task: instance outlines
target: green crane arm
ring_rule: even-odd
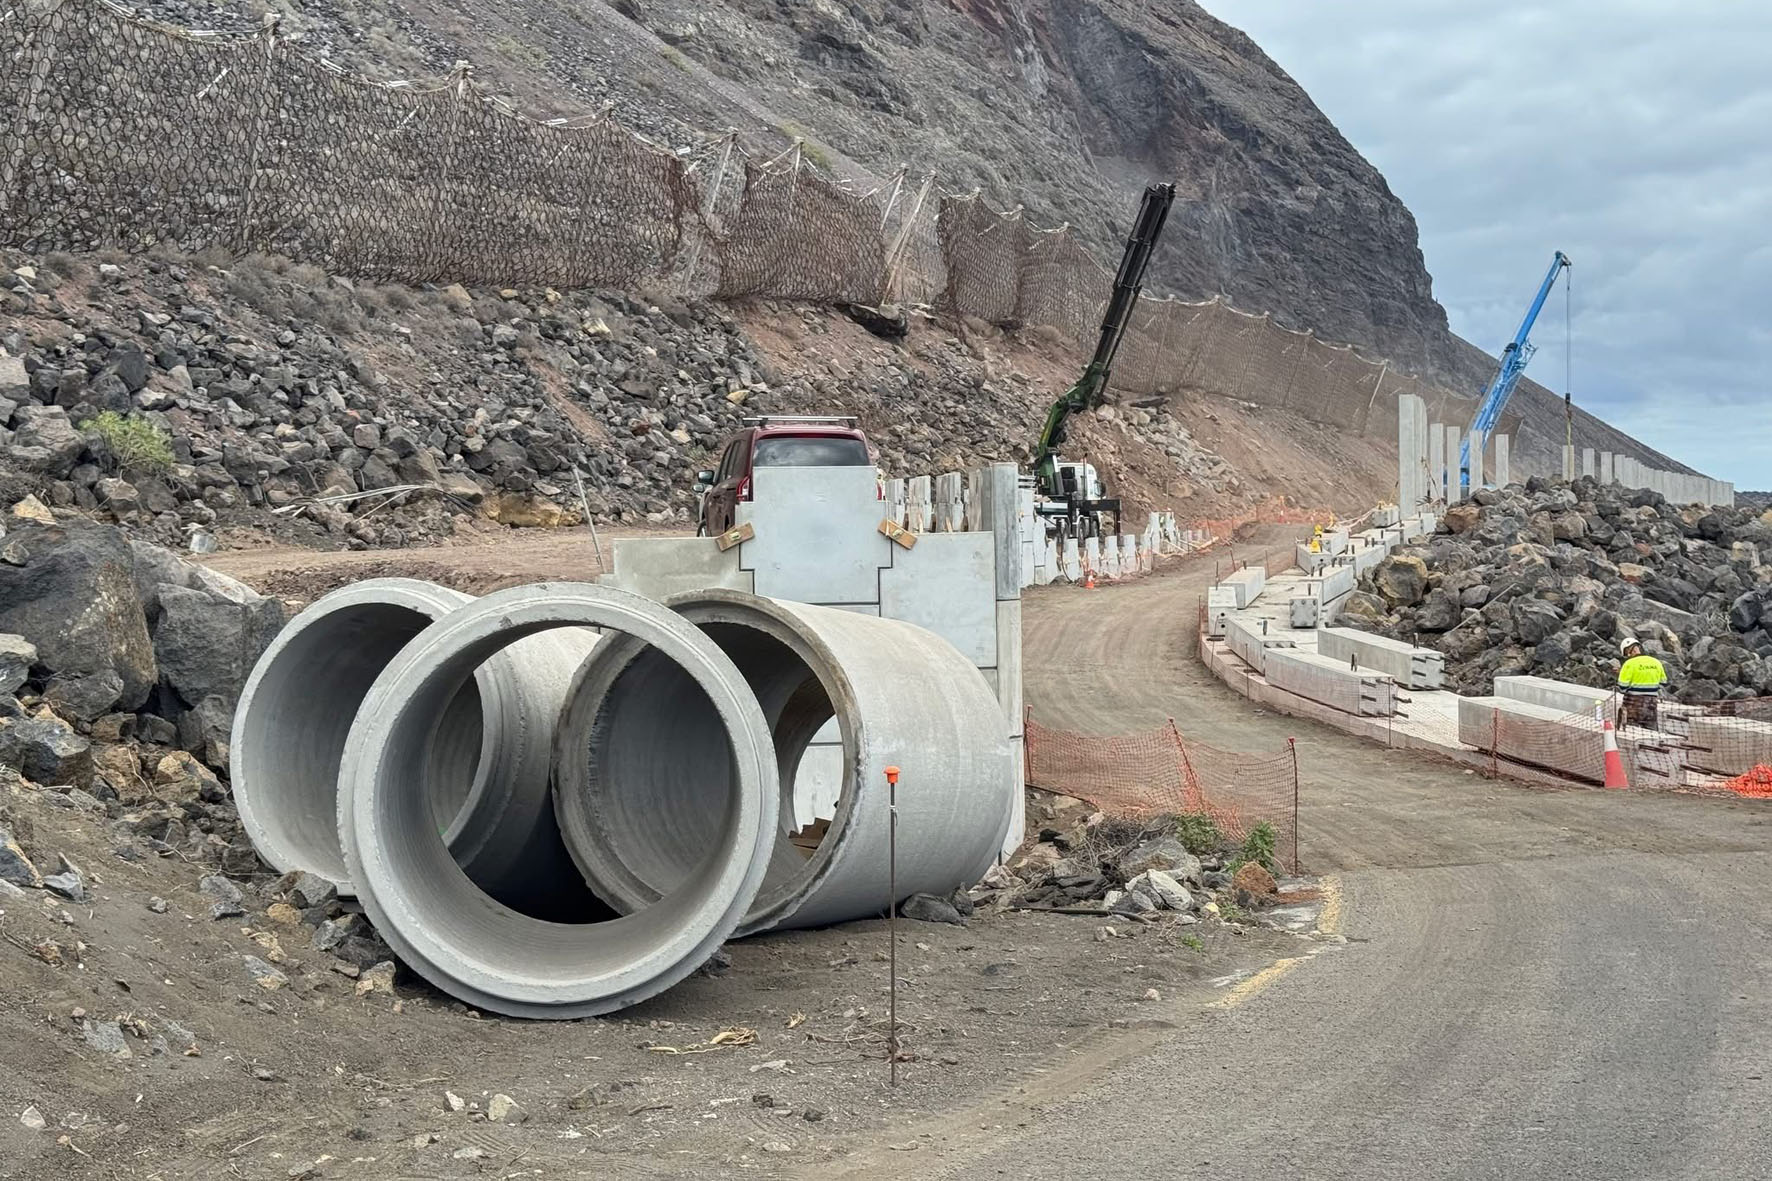
[[[1054,498],[1063,494],[1058,475],[1058,449],[1064,441],[1068,422],[1075,415],[1098,406],[1109,380],[1111,369],[1142,288],[1145,273],[1176,196],[1174,184],[1164,183],[1147,187],[1138,217],[1129,237],[1104,316],[1097,348],[1079,381],[1055,402],[1048,414],[1039,440],[1034,466],[1040,494]]]

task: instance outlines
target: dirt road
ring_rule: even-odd
[[[1767,980],[1772,980],[1772,806],[1667,796],[1521,788],[1486,781],[1436,759],[1378,748],[1327,729],[1262,712],[1216,683],[1191,656],[1198,599],[1213,570],[1208,559],[1166,576],[1091,592],[1058,587],[1032,594],[1026,602],[1027,698],[1039,721],[1110,733],[1174,717],[1186,734],[1225,748],[1264,751],[1297,736],[1305,775],[1303,822],[1306,867],[1337,875],[1347,947],[1273,969],[1215,1008],[1188,997],[1169,1032],[980,1106],[857,1144],[846,1164],[821,1176],[1128,1178],[1401,1178],[1406,1177],[1765,1178],[1772,1155],[1772,1025],[1765,1018]]]

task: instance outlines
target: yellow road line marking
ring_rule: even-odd
[[[1294,957],[1280,960],[1231,988],[1225,995],[1209,1003],[1206,1007],[1221,1010],[1234,1008],[1268,988],[1306,961],[1307,957]],[[1331,875],[1323,878],[1319,886],[1323,903],[1316,928],[1324,934],[1337,934],[1342,917],[1343,897],[1340,879]]]

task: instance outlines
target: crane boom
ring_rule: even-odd
[[[1068,419],[1097,405],[1106,387],[1112,367],[1143,284],[1144,275],[1174,201],[1175,185],[1163,182],[1146,188],[1137,220],[1130,235],[1103,318],[1097,348],[1082,376],[1050,409],[1033,459],[1039,493],[1053,498],[1063,494],[1058,471],[1058,449],[1064,440]]]
[[[1557,250],[1550,268],[1515,335],[1503,351],[1498,372],[1484,393],[1476,415],[1461,445],[1459,469],[1463,483],[1467,483],[1470,469],[1470,435],[1479,432],[1486,438],[1493,430],[1517,386],[1536,347],[1530,342],[1530,335],[1546,302],[1562,272],[1574,264],[1563,252]]]

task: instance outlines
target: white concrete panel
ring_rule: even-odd
[[[1577,474],[1575,451],[1574,446],[1566,444],[1562,450],[1561,461],[1561,473],[1564,480],[1574,480]],[[1498,455],[1498,466],[1500,460]]]
[[[1616,714],[1617,693],[1613,690],[1596,688],[1534,676],[1504,675],[1494,678],[1494,695],[1500,698],[1524,702],[1569,714],[1578,714],[1595,721],[1602,721]]]
[[[928,475],[909,478],[906,484],[907,507],[905,528],[920,533],[932,531],[933,511],[933,500],[932,479]]]
[[[1581,475],[1588,478],[1597,478],[1597,454],[1595,448],[1584,448],[1582,452],[1581,469]]]
[[[1428,499],[1443,499],[1445,480],[1445,438],[1443,424],[1430,424],[1428,438],[1429,486]]]
[[[1484,486],[1484,452],[1486,441],[1482,432],[1473,430],[1468,435],[1469,451],[1469,471],[1465,494],[1469,495]]]
[[[1510,441],[1507,435],[1497,434],[1494,438],[1495,483],[1499,487],[1505,487],[1512,482],[1511,471]],[[1567,449],[1568,469],[1572,478],[1572,449]]]
[[[996,643],[997,696],[1003,707],[1009,736],[1016,737],[1024,733],[1023,647],[1022,640],[1022,604],[1020,599],[996,602]]]
[[[984,470],[981,482],[982,502],[980,513],[982,530],[992,533],[996,549],[994,597],[998,599],[1019,599],[1021,585],[1022,551],[1019,511],[1020,495],[1017,468],[1012,464],[994,464]]]
[[[1461,427],[1449,423],[1446,427],[1447,475],[1446,494],[1442,498],[1449,504],[1462,499],[1460,449],[1463,438]],[[1413,516],[1413,511],[1405,509],[1404,517]]]
[[[964,474],[957,472],[939,474],[934,480],[934,530],[942,532],[959,532],[963,526]]]
[[[1083,557],[1077,538],[1068,538],[1064,540],[1060,566],[1063,576],[1074,583],[1083,577]]]
[[[879,602],[882,616],[916,624],[945,638],[978,667],[993,667],[997,660],[993,538],[989,533],[924,534],[913,549],[897,551],[891,568],[879,572]]]
[[[1221,580],[1220,586],[1230,589],[1236,597],[1236,607],[1241,608],[1247,607],[1259,597],[1265,586],[1265,569],[1261,567],[1246,567],[1230,574]]]
[[[678,593],[715,588],[754,592],[753,574],[740,568],[740,548],[721,552],[714,538],[635,538],[616,540],[613,544],[611,572],[599,581],[661,601]]]
[[[833,818],[844,780],[844,760],[840,732],[833,718],[817,734],[802,756],[795,776],[792,809],[795,831],[803,830],[818,820]]]
[[[1598,470],[1597,479],[1603,485],[1609,485],[1615,482],[1614,458],[1611,452],[1601,451],[1598,458]]]
[[[757,536],[738,547],[741,568],[754,572],[754,592],[763,596],[819,604],[870,603],[879,601],[879,571],[893,564],[894,544],[877,531],[885,514],[873,469],[865,467],[763,467],[754,471],[754,500],[739,505],[737,520],[752,525]]]
[[[885,494],[885,505],[881,516],[890,520],[902,527],[906,524],[907,507],[906,481],[900,477],[886,481]]]

